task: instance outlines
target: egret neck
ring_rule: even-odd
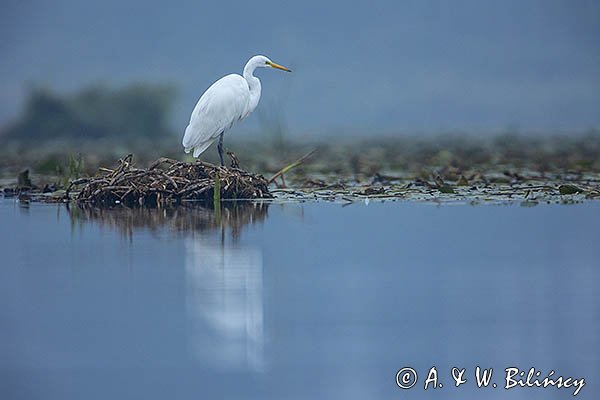
[[[249,87],[250,94],[250,98],[248,106],[248,114],[252,112],[257,106],[261,96],[261,84],[259,79],[253,75],[254,70],[264,61],[257,59],[257,57],[252,57],[247,63],[244,68],[243,72],[243,76],[247,82]]]

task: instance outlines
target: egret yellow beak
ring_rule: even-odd
[[[269,65],[273,68],[279,69],[288,72],[292,72],[291,70],[285,67],[278,64],[272,62],[268,62]]]

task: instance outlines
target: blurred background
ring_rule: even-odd
[[[96,2],[64,0],[50,2],[5,0],[2,4],[0,54],[0,141],[5,153],[2,167],[28,163],[35,170],[54,169],[53,160],[65,160],[64,152],[83,153],[89,159],[88,166],[109,161],[128,152],[148,151],[147,158],[164,155],[182,158],[181,137],[197,98],[218,78],[229,73],[240,73],[249,56],[261,53],[294,70],[293,75],[260,70],[264,95],[256,112],[229,135],[225,143],[234,149],[239,141],[269,138],[267,149],[286,155],[286,144],[309,140],[337,142],[342,138],[406,138],[459,132],[483,139],[505,133],[544,136],[596,135],[600,122],[600,3],[593,1],[380,1],[307,1],[290,3],[278,1],[218,2],[133,0]],[[253,165],[258,169],[270,169],[268,165]],[[207,158],[216,158],[210,149]]]
[[[502,369],[511,366],[586,378],[583,398],[598,398],[600,310],[597,232],[600,203],[588,201],[573,206],[545,205],[546,191],[566,205],[584,200],[578,185],[598,191],[600,172],[600,4],[599,0],[347,1],[304,1],[1,0],[0,23],[0,187],[19,198],[0,198],[0,325],[0,398],[198,398],[268,399],[394,398],[402,395],[392,380],[399,367],[414,366],[420,373],[435,364],[445,380],[452,366]],[[226,135],[225,146],[236,153],[243,168],[258,173],[274,172],[317,147],[314,157],[284,177],[291,186],[314,187],[334,199],[334,189],[354,195],[342,206],[291,193],[278,204],[224,203],[216,208],[87,208],[80,204],[37,206],[9,188],[38,186],[40,192],[57,193],[73,179],[113,165],[130,152],[140,167],[162,156],[191,161],[180,146],[183,132],[197,99],[215,80],[229,73],[240,73],[250,56],[261,53],[295,71],[291,74],[261,69],[263,95],[256,112]],[[486,398],[539,399],[571,397],[571,390],[489,390]],[[443,398],[477,398],[474,384],[454,392],[446,380]],[[403,197],[423,189],[429,204]],[[409,394],[416,398],[443,397],[416,388]],[[378,194],[394,193],[393,201],[367,202]],[[463,206],[439,206],[465,193]],[[202,155],[202,160],[217,161],[214,147]],[[351,188],[355,182],[373,182],[362,192]],[[507,206],[473,206],[493,202],[495,195]],[[384,192],[390,182],[406,191]],[[566,197],[556,183],[570,183]],[[462,187],[456,195],[447,181]]]

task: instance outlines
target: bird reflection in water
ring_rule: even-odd
[[[134,230],[156,231],[167,230],[183,233],[185,280],[185,304],[188,323],[187,329],[191,355],[203,364],[209,363],[218,368],[227,369],[249,368],[260,372],[264,366],[263,353],[263,267],[262,252],[260,248],[240,244],[240,236],[244,226],[261,222],[267,217],[268,203],[223,202],[219,213],[215,213],[213,209],[196,205],[188,205],[165,209],[131,208],[121,207],[110,209],[77,206],[69,208],[72,224],[96,223],[116,229],[132,240]]]
[[[185,239],[186,260],[185,267],[187,281],[186,294],[192,351],[195,356],[204,361],[211,360],[218,366],[224,368],[249,367],[256,370],[261,370],[263,366],[263,267],[262,253],[259,248],[220,244],[197,237]]]

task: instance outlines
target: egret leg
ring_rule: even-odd
[[[222,166],[224,166],[223,149],[223,139],[224,133],[221,133],[219,139],[218,146],[217,144],[217,149],[219,154],[221,165]]]

